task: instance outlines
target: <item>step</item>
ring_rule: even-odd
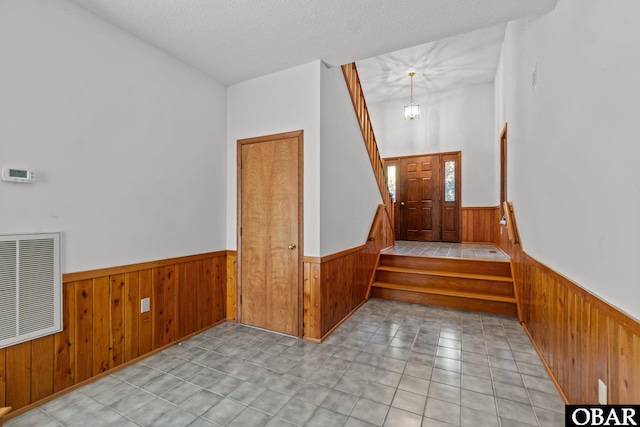
[[[452,308],[513,316],[516,316],[517,312],[516,301],[514,297],[510,297],[487,295],[449,290],[433,290],[406,285],[395,284],[380,282],[375,282],[372,286],[371,297],[378,298],[430,305],[434,305]]]
[[[374,282],[372,286],[374,288],[394,289],[398,290],[422,293],[434,294],[452,296],[463,298],[468,298],[491,301],[495,301],[512,303],[516,302],[515,297],[481,294],[470,292],[464,292],[452,290],[421,288],[409,285],[380,282]]]
[[[511,278],[511,267],[509,261],[473,259],[435,257],[428,257],[407,255],[389,254],[382,253],[380,259],[380,266],[417,269],[422,270],[430,270],[444,272],[452,272],[506,277]]]
[[[511,277],[472,273],[449,271],[443,271],[420,269],[416,268],[398,267],[384,265],[380,265],[377,270],[395,273],[423,275],[428,276],[433,276],[455,278],[461,278],[473,280],[486,280],[505,283],[512,283],[512,279]]]
[[[380,266],[376,271],[376,281],[410,286],[420,288],[426,288],[434,290],[438,289],[474,293],[498,295],[512,297],[513,295],[513,284],[511,278],[463,273],[444,272],[409,269],[403,268],[384,266]]]

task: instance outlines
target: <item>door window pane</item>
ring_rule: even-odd
[[[452,160],[453,161],[446,161],[444,165],[445,172],[444,176],[445,180],[445,202],[455,202],[455,194],[456,190],[455,173],[456,162]]]
[[[387,169],[387,181],[388,189],[391,195],[394,202],[396,201],[396,166],[394,165],[390,165]]]

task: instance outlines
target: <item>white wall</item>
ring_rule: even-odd
[[[499,191],[498,182],[499,168],[497,147],[498,143],[494,136],[493,124],[494,120],[494,93],[493,82],[448,91],[433,93],[423,98],[416,97],[416,102],[420,104],[421,114],[419,118],[413,121],[404,120],[402,108],[407,99],[401,99],[368,104],[376,136],[382,157],[388,157],[452,151],[462,151],[462,206],[496,206],[499,202]]]
[[[227,131],[227,248],[236,250],[237,204],[237,140],[291,131],[304,130],[303,184],[304,188],[304,256],[320,256],[320,69],[321,65],[318,60],[301,66],[236,84],[228,87]]]
[[[321,252],[323,256],[365,244],[377,206],[382,202],[378,187],[343,75],[340,67],[328,68],[323,65],[321,75],[321,231]]]
[[[607,2],[596,0],[559,0],[555,10],[537,19],[516,21],[508,25],[501,64],[496,81],[496,134],[505,122],[509,122],[509,198],[513,200],[525,252],[640,320],[640,197],[640,170],[637,165],[640,154],[639,134],[640,90],[640,3],[634,0]],[[538,82],[535,91],[531,91],[531,72],[538,63]]]
[[[31,185],[0,182],[0,233],[63,231],[63,272],[73,272],[225,249],[225,234],[226,92],[223,86],[162,52],[144,43],[68,1],[2,0],[0,4],[0,166],[26,167],[37,171],[38,181]]]

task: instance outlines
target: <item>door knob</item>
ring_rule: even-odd
[[[401,206],[405,206],[405,202],[403,200],[400,204]]]
[[[294,243],[292,243],[288,245],[288,248],[289,250],[293,250],[298,246]]]

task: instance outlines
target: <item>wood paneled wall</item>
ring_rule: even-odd
[[[499,224],[499,220],[500,210],[498,206],[491,206],[487,207],[462,207],[462,242],[469,243],[496,243],[495,237],[497,233],[497,228]]]
[[[314,341],[321,341],[365,301],[369,287],[374,276],[378,261],[380,250],[393,245],[393,228],[383,205],[379,205],[366,243],[362,246],[320,258],[305,257],[304,268],[304,337]]]
[[[640,400],[640,322],[619,310],[524,252],[521,245],[513,245],[508,241],[506,226],[500,226],[496,239],[502,249],[512,257],[512,266],[524,326],[562,392],[566,401],[573,404],[598,404],[598,378],[608,386],[608,404],[637,404]]]
[[[227,266],[227,251],[218,252],[120,267],[63,275],[63,332],[9,347],[0,350],[0,406],[12,406],[14,411],[101,374],[218,323],[226,318]],[[140,314],[141,298],[151,297],[151,311]]]

